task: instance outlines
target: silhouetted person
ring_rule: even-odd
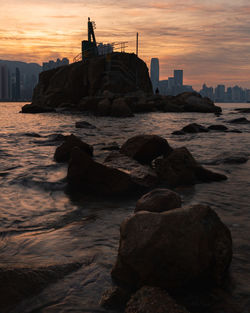
[[[155,94],[159,94],[159,91],[158,86],[155,91]]]

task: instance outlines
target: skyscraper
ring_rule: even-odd
[[[21,96],[21,83],[20,76],[20,72],[19,68],[16,68],[16,90],[15,94],[16,96],[16,100],[20,100]]]
[[[157,58],[152,58],[151,61],[150,74],[153,90],[155,94],[156,89],[159,87],[159,59]]]
[[[6,100],[10,99],[9,98],[9,71],[7,66],[5,65],[1,66],[0,67],[0,77],[1,75],[0,82],[0,93],[1,99]]]
[[[174,70],[174,74],[175,84],[177,86],[182,86],[183,84],[183,70]]]

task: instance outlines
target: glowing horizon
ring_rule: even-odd
[[[246,0],[239,0],[236,5],[232,0],[226,2],[218,0],[197,0],[181,1],[176,4],[173,0],[167,1],[138,0],[135,6],[131,0],[125,0],[121,3],[111,0],[94,0],[90,3],[82,0],[25,0],[21,2],[17,0],[11,0],[7,3],[1,4],[0,35],[0,59],[16,60],[20,61],[41,63],[53,59],[67,57],[71,60],[80,52],[81,42],[87,35],[87,18],[91,17],[97,24],[96,32],[97,42],[110,42],[129,41],[129,46],[126,52],[135,52],[136,32],[139,32],[139,55],[149,66],[151,57],[158,57],[160,61],[160,79],[166,79],[172,75],[174,69],[184,69],[184,83],[199,89],[203,83],[214,86],[220,83],[233,86],[237,84],[246,88],[250,88],[250,66],[249,61],[250,43],[248,39],[250,32],[249,18],[250,6]]]

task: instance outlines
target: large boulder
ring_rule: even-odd
[[[184,185],[192,185],[198,182],[204,182],[219,181],[227,179],[225,175],[208,170],[201,166],[194,158],[187,148],[183,147],[173,150],[167,157],[163,158],[159,158],[155,160],[155,168],[158,174],[160,179],[165,182],[168,186],[173,187]]]
[[[229,123],[236,124],[249,124],[250,122],[249,120],[244,117],[240,117],[242,118],[238,118],[230,120]]]
[[[188,126],[183,127],[181,131],[185,132],[186,133],[193,133],[208,132],[208,129],[205,127],[199,124],[195,123],[191,123],[191,124],[186,125]]]
[[[62,103],[70,102],[68,103],[78,104],[83,97],[89,96],[94,97],[99,96],[106,92],[117,93],[121,94],[141,90],[146,93],[152,93],[152,87],[147,67],[145,63],[134,54],[122,53],[113,53],[108,56],[101,56],[90,58],[84,62],[79,62],[40,73],[38,85],[36,86],[33,94],[32,103],[40,106],[57,107]]]
[[[135,212],[142,211],[158,212],[162,212],[170,210],[181,207],[181,198],[177,193],[170,190],[169,189],[157,188],[144,195],[137,201],[136,205]]]
[[[221,285],[229,267],[232,257],[232,241],[229,229],[223,224],[218,216],[210,207],[203,205],[194,205],[194,206],[175,209],[161,213],[155,213],[143,211],[135,214],[126,219],[121,225],[120,232],[120,240],[117,260],[111,272],[112,277],[117,283],[136,289],[144,285],[154,286],[164,288],[171,293],[181,292],[187,288],[200,288],[215,285]]]
[[[168,144],[167,140],[157,135],[149,135],[143,134],[145,135],[138,135],[131,138],[126,141],[122,146],[120,151],[121,153],[133,158],[139,162],[143,164],[149,164],[156,158],[161,155],[166,155],[172,151],[172,149]]]
[[[69,161],[71,153],[74,147],[77,147],[86,153],[90,156],[93,156],[93,147],[84,142],[78,137],[72,134],[71,135],[66,137],[66,139],[64,143],[58,147],[56,149],[54,156],[55,161],[60,162],[65,162]]]
[[[104,162],[104,164],[108,166],[125,172],[128,173],[135,182],[147,188],[151,188],[155,186],[158,182],[158,177],[156,173],[152,168],[147,165],[143,165],[138,162],[135,160],[120,153],[116,151],[114,151],[107,156]]]
[[[133,115],[133,114],[130,108],[127,104],[124,98],[118,98],[114,100],[111,107],[111,114],[109,115],[116,117],[132,117]]]
[[[184,307],[177,304],[174,299],[171,298],[166,291],[156,287],[144,286],[133,295],[127,304],[126,308],[125,313],[189,313]]]
[[[144,181],[140,183],[138,179],[135,179],[135,177],[130,175],[127,171],[102,164],[95,161],[88,155],[77,147],[75,147],[71,154],[71,158],[69,164],[67,176],[68,183],[72,190],[80,189],[81,191],[90,192],[106,195],[122,195],[135,192],[144,190],[146,187]]]

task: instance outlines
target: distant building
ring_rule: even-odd
[[[16,73],[15,88],[15,100],[20,100],[21,98],[21,77],[19,68],[16,68],[16,72],[15,75]]]
[[[69,59],[65,58],[64,58],[61,60],[58,58],[56,62],[52,60],[51,60],[48,62],[43,62],[42,70],[44,71],[53,69],[61,66],[68,65],[69,65]]]
[[[159,59],[157,58],[153,58],[151,59],[150,74],[151,80],[154,93],[155,93],[156,89],[159,88]]]
[[[159,93],[162,95],[167,95],[168,93],[168,80],[163,80],[159,81],[159,88],[158,86],[159,90]]]
[[[201,91],[200,89],[200,94],[204,97],[206,97],[210,98],[212,101],[214,98],[214,94],[213,87],[207,87],[206,84],[203,84]]]
[[[183,86],[183,70],[174,70],[174,75],[175,85],[178,86]]]
[[[98,55],[105,55],[113,52],[113,46],[110,44],[106,44],[100,43],[97,45]]]
[[[9,89],[10,73],[8,67],[6,65],[2,65],[1,67],[0,65],[0,99],[3,100],[9,100],[10,96]]]
[[[224,102],[225,96],[225,85],[218,85],[215,89],[215,102]]]

